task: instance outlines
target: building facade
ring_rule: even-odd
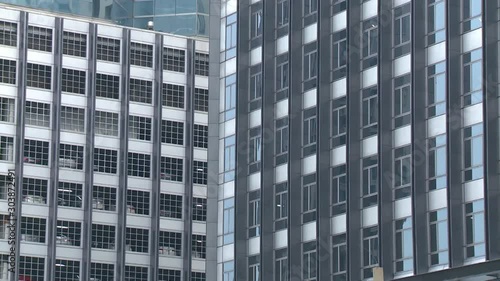
[[[0,280],[29,280],[33,281],[56,280],[138,280],[206,280],[206,268],[215,268],[216,261],[207,257],[207,168],[208,126],[208,42],[93,22],[74,17],[70,18],[2,5],[0,9],[0,207]]]
[[[217,175],[209,178],[208,186],[218,186],[218,197],[208,201],[208,208],[216,204],[218,209],[217,250],[218,259],[217,280],[310,280],[373,280],[375,271],[387,280],[500,280],[500,220],[499,157],[498,42],[499,2],[494,0],[360,0],[356,1],[278,0],[211,1],[210,51],[210,99],[220,106],[209,108],[209,124],[220,122],[219,137],[209,138],[209,171],[218,171]]]
[[[154,30],[164,32],[180,35],[196,37],[206,37],[208,34],[208,0],[175,0],[163,1],[157,0],[143,1],[121,0],[90,0],[86,1],[76,0],[1,0],[0,3],[16,5],[52,12],[63,13],[70,15],[81,16],[108,20],[116,24],[144,29],[148,27],[148,21],[154,22]]]

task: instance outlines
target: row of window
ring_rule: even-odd
[[[47,220],[44,218],[22,217],[21,222],[21,241],[36,243],[46,243],[46,234]],[[80,247],[82,235],[82,222],[66,221],[58,220],[57,225],[56,244],[67,246],[71,246]],[[91,248],[114,250],[115,246],[116,226],[110,225],[92,224]],[[125,238],[127,251],[143,253],[148,253],[149,249],[149,229],[144,229],[127,227]],[[181,256],[182,252],[182,233],[176,232],[160,231],[158,248],[161,255]],[[192,255],[196,258],[206,258],[206,239],[205,235],[192,234]],[[9,235],[5,224],[1,225],[0,239],[7,239]],[[8,221],[7,215],[0,215],[3,221]]]
[[[46,52],[53,52],[53,30],[49,28],[29,25],[28,28],[28,49]],[[63,31],[63,54],[78,57],[87,57],[87,34]],[[119,63],[121,54],[121,40],[97,36],[97,60]],[[131,42],[130,47],[130,63],[133,65],[152,68],[153,64],[153,45],[135,42]],[[178,72],[185,72],[186,66],[186,54],[185,50],[169,48],[164,48],[163,63],[163,69]],[[17,35],[18,27],[17,23],[0,21],[0,44],[15,47],[17,46]],[[209,63],[208,54],[200,53],[195,53],[195,75],[209,76]]]
[[[83,184],[79,183],[61,181],[58,184],[57,194],[58,206],[69,208],[82,208],[84,203]],[[48,204],[48,181],[44,179],[30,178],[23,178],[22,193],[22,197],[23,203],[32,204]],[[97,186],[93,186],[92,193],[92,209],[102,211],[116,211],[117,201],[117,191],[115,187]],[[182,219],[183,209],[183,196],[179,195],[160,193],[160,211],[159,216],[167,218]],[[127,190],[127,209],[128,213],[146,215],[150,215],[150,193],[146,191],[132,190]],[[206,212],[207,204],[205,198],[194,197],[192,205],[192,219],[195,221],[206,221]],[[0,176],[0,200],[7,200],[7,176]]]
[[[448,237],[447,208],[429,212],[428,223],[429,251],[428,262],[429,266],[448,266]],[[464,248],[465,258],[481,257],[485,255],[484,234],[484,202],[480,200],[465,204],[465,212],[466,244]],[[411,218],[404,218],[394,222],[394,258],[393,267],[395,273],[413,272],[413,251],[412,222]],[[380,243],[378,225],[362,229],[362,278],[373,278],[373,268],[379,265],[380,259]],[[348,258],[348,247],[346,233],[332,236],[332,280],[347,280]],[[316,280],[317,274],[317,260],[316,241],[302,244],[302,276],[303,280]],[[286,248],[275,252],[275,280],[283,281],[289,280],[290,274],[288,269]],[[260,265],[257,257],[248,257],[250,280],[259,280]],[[225,262],[223,270],[225,276],[234,276],[234,265]]]
[[[27,68],[27,86],[37,88],[50,90],[52,87],[52,66],[28,63]],[[96,73],[96,89],[95,93],[97,97],[113,99],[120,99],[120,76]],[[62,92],[81,94],[85,94],[86,90],[86,75],[85,71],[63,68],[62,71]],[[152,81],[131,78],[129,81],[130,89],[130,101],[142,103],[152,104]],[[162,89],[162,105],[172,107],[181,108],[185,108],[185,87],[181,85],[168,84],[164,83]],[[16,84],[16,61],[3,59],[0,59],[0,83],[12,84]],[[208,112],[208,90],[199,88],[195,88],[194,95],[194,109],[198,111]]]
[[[26,101],[25,112],[25,124],[35,126],[50,127],[51,107],[50,103],[46,103],[31,101]],[[66,106],[61,106],[60,125],[62,131],[78,132],[83,133],[85,130],[85,109]],[[95,111],[95,133],[99,135],[114,136],[118,136],[119,120],[119,114],[115,113],[100,111]],[[129,138],[140,140],[151,141],[152,131],[152,119],[147,117],[129,115]],[[161,125],[161,139],[162,143],[184,145],[184,122],[168,120],[162,120]],[[0,97],[0,121],[13,123],[15,118],[15,100],[13,99]],[[194,143],[194,147],[201,148],[208,148],[208,126],[198,124],[194,124],[193,131]]]
[[[29,139],[25,139],[24,144],[24,156],[23,161],[30,164],[48,166],[49,164],[49,142]],[[59,167],[79,170],[83,170],[84,152],[84,147],[78,145],[60,144],[59,150],[60,154],[58,162]],[[94,148],[94,171],[104,173],[117,174],[118,152],[117,150],[99,148]],[[147,154],[128,152],[128,175],[131,176],[149,178],[151,173],[150,168],[151,156]],[[162,156],[160,159],[161,171],[161,179],[166,180],[183,182],[183,159]],[[2,136],[1,139],[0,159],[4,161],[13,161],[14,155],[14,138]],[[193,163],[193,183],[207,185],[207,163],[203,161],[195,161]]]
[[[45,259],[38,257],[21,256],[19,263],[19,280],[41,281],[45,280]],[[79,280],[81,264],[80,261],[73,260],[55,259],[55,279],[61,281],[68,281]],[[92,262],[90,265],[90,276],[91,280],[97,280],[106,281],[115,280],[115,265],[113,264]],[[148,267],[125,265],[125,276],[126,280],[148,280]],[[181,271],[177,270],[160,268],[158,272],[158,280],[163,281],[181,281]],[[4,254],[0,256],[1,267],[6,270],[0,271],[0,279],[7,280],[8,277],[7,268],[3,268],[9,263],[9,256]],[[192,281],[206,281],[205,273],[201,272],[192,272]]]

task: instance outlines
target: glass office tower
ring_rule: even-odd
[[[220,95],[210,97],[220,108],[210,108],[210,121],[220,120],[219,139],[209,142],[209,151],[216,148],[218,153],[209,153],[209,171],[218,171],[217,176],[209,177],[209,185],[219,186],[218,198],[208,201],[208,209],[213,204],[219,208],[217,280],[281,281],[296,280],[342,281],[377,280],[500,280],[500,223],[498,57],[499,0],[228,0],[214,1],[210,35],[211,45],[210,59],[214,69],[210,89],[220,89]]]
[[[78,17],[64,17],[32,10],[1,6],[0,11],[0,281],[86,280],[103,281],[155,281],[206,280],[206,268],[215,268],[215,259],[211,266],[207,254],[207,241],[213,240],[207,231],[207,220],[217,215],[207,215],[208,77],[208,42],[143,30],[92,22]],[[15,269],[15,275],[9,272],[10,267]]]
[[[0,3],[18,5],[48,11],[109,20],[117,24],[144,29],[148,27],[148,22],[153,20],[154,26],[154,30],[175,34],[189,36],[197,36],[206,37],[208,34],[208,0],[157,0],[145,1],[123,0],[1,0]]]

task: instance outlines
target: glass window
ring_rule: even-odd
[[[225,91],[224,110],[225,108],[224,118],[226,121],[235,118],[236,108],[236,97],[237,93],[236,82],[236,75],[234,74],[227,77],[226,76],[225,83]]]
[[[76,70],[74,69],[62,68],[62,91],[65,92],[85,95],[86,83],[86,75],[85,71]]]
[[[412,98],[411,87],[411,77],[409,74],[404,76],[400,77],[394,79],[394,128],[402,127],[411,123],[411,103]]]
[[[377,156],[369,158],[362,159],[363,164],[362,179],[362,203],[364,208],[378,204],[378,160]]]
[[[98,72],[96,75],[96,96],[98,97],[114,99],[120,99],[120,78],[119,76],[103,74]]]
[[[194,109],[195,111],[208,112],[209,102],[209,93],[208,89],[196,88],[195,87],[194,102]]]
[[[181,281],[181,271],[179,270],[168,269],[164,269],[160,268],[159,271],[158,280],[161,281]]]
[[[471,258],[485,256],[485,223],[484,204],[484,200],[479,200],[468,203],[465,204],[465,235],[466,241],[465,254],[465,258]]]
[[[373,87],[368,89],[363,90],[362,109],[362,125],[363,139],[373,135],[377,134],[378,128],[378,91],[376,87]]]
[[[126,265],[125,268],[125,280],[148,280],[148,267]]]
[[[249,162],[250,164],[260,162],[261,160],[262,151],[261,140],[261,136],[258,136],[250,138],[249,143]]]
[[[59,168],[65,168],[72,169],[83,170],[84,158],[84,146],[60,143],[59,150]]]
[[[347,248],[346,233],[338,235],[332,237],[332,243],[333,247],[332,252],[332,271],[333,275],[332,280],[347,281]]]
[[[0,21],[0,45],[10,46],[15,47],[17,46],[17,31],[18,27],[17,23],[8,22],[4,21]]]
[[[57,259],[56,262],[56,268],[55,275],[57,280],[66,281],[74,280],[75,277],[79,276],[80,269],[79,265],[79,261],[63,260]],[[20,277],[20,278],[24,280],[24,278]]]
[[[377,18],[373,18],[373,19],[366,20],[363,24],[363,40],[362,44],[363,50],[363,58],[367,58],[369,57],[376,56],[378,52],[378,23]]]
[[[117,172],[118,153],[117,150],[113,150],[98,148],[94,148],[94,172],[100,172],[105,173],[116,174]]]
[[[209,56],[208,54],[200,53],[195,53],[195,75],[208,76],[209,76]]]
[[[288,197],[288,185],[286,182],[275,185],[275,221],[276,221],[275,225],[275,229],[278,230],[286,227],[286,221],[288,217],[289,200]],[[281,223],[277,222],[279,221],[284,221]]]
[[[288,61],[278,64],[277,66],[276,73],[276,91],[279,91],[285,89],[289,87],[289,66]]]
[[[304,6],[304,16],[310,15],[311,14],[316,13],[317,9],[318,1],[316,0],[303,0]]]
[[[195,161],[197,160],[193,161],[193,183],[196,184],[206,185],[207,183],[207,162],[203,161]]]
[[[234,180],[234,172],[236,164],[236,153],[235,136],[233,135],[228,137],[224,139],[224,172],[225,172],[224,176],[224,180],[225,182],[229,181]]]
[[[63,54],[66,55],[81,57],[86,57],[87,49],[87,35],[85,34],[71,32],[67,31],[63,31]]]
[[[26,125],[31,125],[35,126],[48,127],[50,126],[50,118],[51,112],[50,107],[51,107],[49,103],[45,103],[30,101],[26,101],[25,106],[25,121]]]
[[[463,27],[463,31],[466,32],[475,29],[480,28],[482,25],[481,19],[482,11],[482,1],[480,0],[462,0],[463,8],[463,21],[464,19]]]
[[[279,28],[289,24],[289,0],[278,0],[277,5],[277,27]]]
[[[97,60],[99,60],[119,63],[120,61],[120,41],[121,40],[102,37],[98,37],[97,40]]]
[[[183,211],[182,207],[183,201],[182,196],[180,195],[169,194],[161,193],[160,196],[160,216],[163,217],[178,219],[182,219],[182,215]]]
[[[378,226],[373,226],[375,227],[364,228],[362,232],[362,236],[363,260],[362,265],[363,267],[362,276],[364,279],[373,277],[373,267],[377,266],[379,262],[379,245],[378,230]]]
[[[346,165],[343,165],[332,168],[331,200],[331,215],[333,216],[344,213],[346,212],[346,208],[347,192],[348,187],[346,171]]]
[[[0,122],[14,123],[15,119],[15,114],[16,110],[15,103],[15,99],[3,97],[0,97]]]
[[[235,279],[234,265],[234,261],[230,261],[228,262],[224,262],[223,265],[223,281],[234,281]]]
[[[288,122],[287,122],[281,126],[276,128],[275,146],[276,152],[275,150],[276,155],[278,155],[283,154],[288,152],[289,137],[289,133]],[[284,120],[288,121],[287,119]],[[277,121],[276,124],[278,124]]]
[[[303,76],[304,81],[306,81],[317,77],[317,50],[304,54],[304,62],[303,67],[304,65],[303,72]],[[304,0],[307,1],[309,0]]]
[[[394,154],[395,159],[394,162],[394,196],[395,200],[400,199],[407,197],[411,195],[412,187],[412,178],[411,180],[412,169],[411,144],[407,146],[395,149]]]
[[[446,113],[446,62],[441,62],[434,65],[429,66],[427,70],[428,71],[427,90],[428,94],[427,99],[427,107],[428,105],[427,113],[429,118],[441,115]]]
[[[231,15],[226,18],[226,36],[225,40],[226,40],[225,44],[226,52],[226,59],[228,59],[232,58],[236,56],[237,38],[237,24],[236,19],[237,15],[236,13]]]
[[[147,154],[137,153],[128,152],[128,175],[131,176],[146,178],[150,178],[151,160],[151,155]]]
[[[183,50],[168,48],[164,48],[163,61],[163,69],[165,70],[179,72],[185,72],[185,51]]]
[[[184,124],[185,123],[176,121],[168,120],[162,120],[161,125],[162,132],[161,139],[162,143],[172,144],[179,145],[183,145],[184,135]]]
[[[317,257],[316,246],[315,244],[311,245],[308,244],[311,243],[316,243],[315,241],[304,244],[303,245],[303,279],[301,280],[308,281],[316,281],[317,273]]]
[[[27,63],[27,86],[37,88],[49,90],[51,89],[52,73],[52,67],[48,65],[43,65],[31,63]]]
[[[116,226],[111,225],[92,224],[92,243],[91,241],[92,248],[105,249],[115,250],[115,235]]]
[[[208,126],[198,124],[194,124],[193,131],[193,146],[197,148],[208,148]]]
[[[206,258],[206,236],[204,235],[193,234],[192,237],[192,256],[193,258],[204,259]]]
[[[144,253],[148,253],[149,241],[149,231],[148,229],[144,229],[127,227],[126,230],[126,245],[127,251],[134,252]]]
[[[24,139],[24,156],[23,161],[30,164],[48,166],[49,160],[49,142],[34,140],[28,139]]]
[[[333,147],[341,146],[346,144],[347,132],[347,101],[346,97],[341,97],[343,98],[336,99],[332,101],[332,141]]]
[[[469,127],[464,128],[464,149],[463,153],[464,159],[464,181],[469,181],[478,179],[483,178],[483,123],[479,123]]]
[[[260,236],[261,211],[260,203],[260,195],[259,191],[257,191],[259,198],[255,199],[249,201],[248,210],[248,216],[249,237],[256,237]]]
[[[316,211],[317,203],[317,185],[314,183],[306,185],[303,188],[303,193],[302,200],[303,198],[302,208],[302,212],[305,213],[314,212]]]
[[[193,212],[192,217],[193,221],[196,221],[205,222],[207,217],[207,199],[205,198],[193,197],[192,212]]]
[[[428,186],[429,190],[441,189],[447,187],[447,163],[446,140],[446,135],[443,134],[435,137],[428,140]]]
[[[261,36],[262,34],[262,9],[251,14],[251,21],[250,34],[250,38],[253,39]]]
[[[169,84],[163,83],[162,92],[162,105],[165,106],[179,108],[184,108],[185,100],[184,94],[185,90],[185,86],[179,85]]]
[[[258,73],[250,76],[250,97],[249,95],[250,101],[260,98],[262,95],[262,73],[260,72]]]
[[[52,52],[52,46],[53,36],[52,29],[35,26],[28,26],[28,49],[30,49],[47,52]]]
[[[333,44],[332,45],[332,68],[334,71],[334,75],[333,79],[336,80],[346,76],[345,69],[347,65],[348,56],[347,37],[347,33],[345,29],[344,30],[337,32],[332,35]],[[339,72],[338,76],[335,71]]]
[[[429,45],[441,42],[446,39],[446,21],[445,0],[429,0],[427,11],[427,29],[428,37],[427,35],[428,45]]]
[[[182,233],[178,232],[164,231],[160,231],[159,240],[159,245],[160,255],[177,256],[181,256],[182,254]],[[166,280],[170,281],[170,279]]]
[[[394,25],[394,46],[397,46],[410,42],[411,38],[411,18],[410,14],[406,14],[395,18]]]
[[[0,161],[14,162],[14,138],[12,137],[4,136],[0,136]]]
[[[43,258],[25,256],[21,256],[19,262],[19,277],[24,276],[28,276],[33,280],[39,281],[40,280],[45,280],[44,276],[45,274],[45,259]]]
[[[129,81],[130,93],[129,98],[131,103],[132,102],[136,102],[140,103],[151,104],[152,102],[152,81],[148,80],[144,80],[131,78]]]
[[[138,116],[129,115],[129,138],[132,139],[148,141],[152,140],[151,139],[151,129],[152,123],[151,118],[148,117]]]
[[[224,200],[223,205],[224,209],[223,214],[223,243],[226,244],[233,243],[234,241],[235,219],[235,215],[234,198],[229,198]]]
[[[315,144],[317,140],[317,121],[316,116],[311,116],[313,117],[308,118],[303,121],[303,145],[305,146]]]
[[[279,258],[278,256],[279,249],[277,252],[276,250],[275,270],[275,276],[274,281],[287,281],[289,280],[288,261],[286,250],[287,249],[280,250],[284,253]]]
[[[16,85],[16,62],[17,61],[13,60],[0,59],[0,83],[12,84]]]
[[[448,225],[447,221],[448,217],[447,209],[443,208],[429,213],[429,235],[430,239],[429,244],[430,248],[429,255],[429,263],[431,266],[440,265],[447,265],[449,261],[448,242]]]
[[[135,42],[131,42],[130,49],[130,64],[132,65],[146,67],[152,67],[153,63],[153,45],[148,44],[144,44]]]
[[[160,176],[161,180],[167,180],[171,181],[182,182],[183,180],[183,159],[179,158],[168,157],[162,156],[160,161]]]
[[[395,221],[395,260],[394,264],[395,268],[395,272],[407,272],[413,270],[413,245],[412,224],[411,217],[402,219]]]
[[[467,106],[479,103],[483,101],[483,94],[482,87],[483,82],[482,61],[482,47],[469,53],[463,54],[463,87],[464,91],[463,96],[463,102],[464,106]]]
[[[97,280],[114,280],[114,264],[98,263],[91,262],[91,271],[90,275],[92,279],[93,278]]]

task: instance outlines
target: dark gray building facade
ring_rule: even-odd
[[[327,0],[230,0],[211,2],[211,42],[210,109],[214,130],[209,145],[209,185],[218,186],[218,200],[209,201],[208,208],[218,202],[217,280],[322,280],[374,280],[374,272],[382,272],[383,280],[500,280],[500,226],[499,149],[498,46],[499,2],[495,0]]]

